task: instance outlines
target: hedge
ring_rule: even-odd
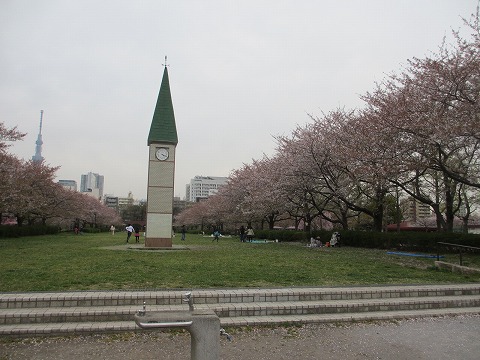
[[[451,233],[443,232],[379,232],[357,231],[344,231],[339,231],[341,238],[341,245],[366,248],[387,249],[392,249],[410,251],[420,251],[429,252],[436,251],[437,247],[437,242],[441,242],[457,244],[476,247],[480,247],[480,235],[476,234]],[[319,236],[323,243],[329,241],[334,231],[314,231],[309,234],[302,231],[280,230],[256,230],[255,237],[262,239],[273,240],[277,239],[282,242],[308,242],[310,237],[315,237]]]
[[[46,235],[57,234],[60,232],[60,228],[56,226],[36,225],[17,226],[15,225],[0,225],[0,238],[9,238],[27,236]]]

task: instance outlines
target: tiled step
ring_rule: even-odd
[[[263,289],[231,289],[209,290],[192,290],[195,305],[196,304],[235,303],[260,302],[311,301],[386,298],[467,295],[480,295],[480,284],[454,284],[430,286],[426,285],[351,287],[330,287],[326,288],[306,287]],[[129,305],[136,306],[141,306],[144,302],[148,305],[181,305],[185,294],[188,290],[167,291],[92,291],[59,293],[61,292],[17,293],[0,293],[0,309],[23,308],[68,307],[80,307],[121,306]]]
[[[212,309],[218,315],[223,326],[235,326],[338,321],[377,320],[397,318],[447,315],[465,313],[480,313],[480,284],[456,284],[450,285],[331,287],[318,287],[263,289],[240,289],[196,290],[192,291],[195,309]],[[189,306],[183,302],[185,290],[173,291],[94,291],[61,293],[57,292],[20,294],[16,293],[0,293],[0,335],[18,335],[45,334],[56,335],[74,333],[110,332],[138,330],[133,319],[134,314],[146,303],[146,311],[187,310]]]
[[[231,326],[262,326],[275,324],[279,325],[294,324],[329,323],[338,322],[369,321],[375,321],[401,319],[429,317],[442,316],[453,316],[473,314],[480,314],[480,307],[473,307],[471,308],[452,308],[421,310],[387,311],[355,313],[337,313],[296,315],[280,316],[237,317],[229,318],[220,318],[221,325],[226,327]]]
[[[260,302],[207,304],[196,304],[195,308],[200,310],[205,309],[211,309],[221,318],[228,318],[252,316],[273,316],[341,313],[352,313],[390,311],[455,308],[468,307],[480,307],[480,295],[465,295],[461,296],[423,297],[416,298],[410,297],[378,299],[310,301]],[[132,320],[134,315],[142,307],[138,306],[101,306],[97,307],[33,308],[0,309],[0,325],[19,324],[78,322],[94,322],[125,321]],[[187,309],[185,305],[167,305],[163,306],[154,305],[146,307],[147,312],[160,311],[183,310]]]
[[[329,314],[298,315],[280,316],[272,316],[221,318],[221,327],[257,326],[276,325],[325,323],[363,321],[376,321],[427,317],[444,316],[453,316],[475,314],[480,314],[480,307],[473,308],[457,308],[425,310],[380,312]],[[83,334],[100,333],[109,333],[131,331],[146,331],[137,327],[133,321],[115,321],[111,322],[84,322],[62,323],[30,324],[24,324],[6,325],[0,326],[0,336],[34,336]]]

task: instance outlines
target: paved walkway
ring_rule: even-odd
[[[377,359],[400,360],[476,360],[480,358],[480,315],[438,318],[429,318],[376,323],[332,324],[309,325],[301,327],[256,328],[234,332],[232,343],[222,339],[220,354],[222,360],[289,360],[293,359],[312,360],[370,360]],[[184,360],[190,359],[190,337],[187,333],[155,332],[106,335],[80,336],[57,338],[25,339],[14,342],[3,342],[0,337],[0,360],[98,360],[141,360],[145,359]]]

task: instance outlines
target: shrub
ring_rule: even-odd
[[[56,234],[60,232],[60,228],[56,226],[38,225],[17,226],[11,225],[0,225],[0,238],[7,238],[27,236],[46,235]]]
[[[292,242],[306,240],[306,233],[302,231],[284,230],[255,230],[255,238],[271,240],[278,240],[281,242]]]
[[[85,227],[80,230],[84,233],[95,233],[106,232],[106,230],[101,228],[95,228]]]
[[[346,231],[342,230],[338,231],[341,236],[341,245],[365,248],[388,249],[393,249],[407,251],[415,251],[432,252],[437,250],[437,242],[441,242],[457,244],[476,247],[480,247],[480,235],[474,234],[467,234],[440,232],[391,232],[355,231]],[[281,230],[257,230],[255,233],[257,238],[264,239],[273,240],[277,239],[282,242],[297,242],[301,241],[305,242],[309,241],[309,235],[305,232],[301,231]],[[334,231],[322,231],[311,231],[310,237],[315,237],[319,236],[323,243],[329,241]]]

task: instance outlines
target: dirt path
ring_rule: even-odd
[[[300,327],[235,329],[229,329],[234,337],[233,342],[228,342],[225,338],[221,338],[221,360],[239,360],[260,359],[264,360],[369,359],[409,360],[448,359],[476,360],[480,358],[480,315],[373,323],[308,325]],[[0,339],[0,360],[20,359],[49,360],[71,359],[136,360],[146,359],[185,360],[190,359],[190,338],[188,333],[177,333],[147,332],[140,331],[135,333],[54,338],[33,338],[11,341]]]

